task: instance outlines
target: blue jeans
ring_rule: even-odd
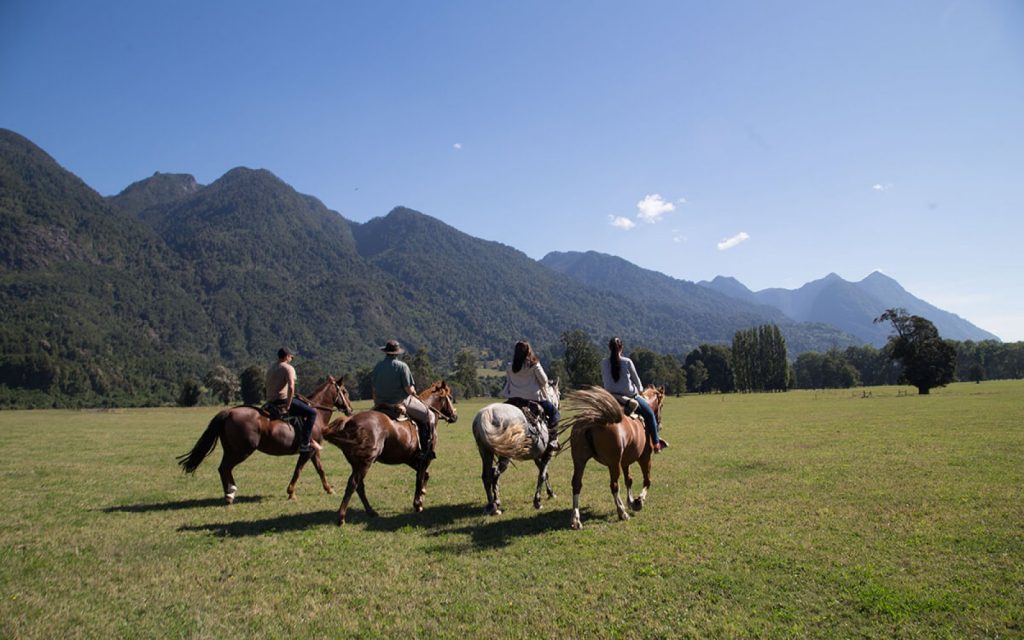
[[[557,407],[551,402],[547,400],[541,400],[543,401],[538,401],[544,412],[549,428],[556,426],[560,418],[560,413]]]
[[[295,396],[291,403],[289,414],[302,418],[303,428],[299,436],[299,452],[309,451],[312,431],[314,427],[317,416],[317,412],[305,402]]]
[[[636,394],[635,399],[639,405],[639,412],[643,419],[652,438],[652,442],[656,444],[660,441],[659,432],[659,427],[655,413],[646,399],[642,394]]]

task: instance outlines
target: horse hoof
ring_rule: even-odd
[[[580,521],[578,520],[573,520],[570,524],[570,529],[573,530],[580,530],[582,529],[582,525]]]
[[[542,508],[542,504],[540,500],[539,499],[535,499],[533,503],[534,508],[538,510]]]
[[[624,511],[619,513],[619,517],[620,521],[626,521],[630,519],[630,518],[629,514]]]
[[[226,505],[232,505],[234,502],[234,496],[227,496],[225,497]]]
[[[639,511],[643,509],[643,501],[638,498],[632,501],[631,506],[634,511]]]
[[[337,522],[337,526],[340,527],[344,525],[346,523],[344,518],[339,518]]]
[[[326,492],[328,495],[335,495],[336,493],[333,487],[331,487],[327,489]]]

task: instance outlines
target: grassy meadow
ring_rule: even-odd
[[[367,478],[367,492],[380,517],[368,520],[355,497],[344,529],[334,523],[348,468],[340,451],[328,444],[323,461],[339,495],[325,495],[311,465],[298,483],[298,501],[284,500],[294,460],[256,453],[235,470],[240,502],[224,507],[218,474],[219,446],[192,478],[182,475],[173,458],[191,447],[215,412],[214,408],[89,411],[0,411],[0,638],[186,637],[662,638],[835,637],[899,638],[1024,637],[1024,381],[953,385],[919,397],[909,387],[775,394],[670,397],[663,418],[670,449],[655,458],[653,484],[647,506],[626,523],[617,520],[605,468],[591,462],[583,481],[583,531],[569,531],[571,457],[561,455],[552,466],[556,497],[537,512],[531,507],[535,467],[523,462],[503,477],[503,516],[484,517],[479,458],[469,428],[482,400],[461,402],[459,423],[442,426],[424,513],[412,514],[413,471],[376,465]]]

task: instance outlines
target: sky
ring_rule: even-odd
[[[412,207],[476,237],[503,242],[538,260],[550,251],[600,251],[687,281],[733,276],[753,290],[797,287],[832,273],[855,282],[878,270],[894,278],[913,294],[1009,341],[1024,341],[1024,2],[1018,0],[625,2],[564,0],[349,2],[0,0],[0,125],[27,137],[104,196],[158,172],[189,173],[207,185],[234,167],[264,168],[356,223],[385,215],[396,206]]]

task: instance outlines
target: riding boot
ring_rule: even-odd
[[[420,448],[418,455],[419,458],[424,461],[431,460],[437,457],[433,449],[431,439],[431,435],[429,431],[429,427],[417,423]]]
[[[557,422],[556,422],[548,427],[548,432],[549,438],[547,448],[547,452],[556,452],[560,450],[560,445],[557,438]]]

